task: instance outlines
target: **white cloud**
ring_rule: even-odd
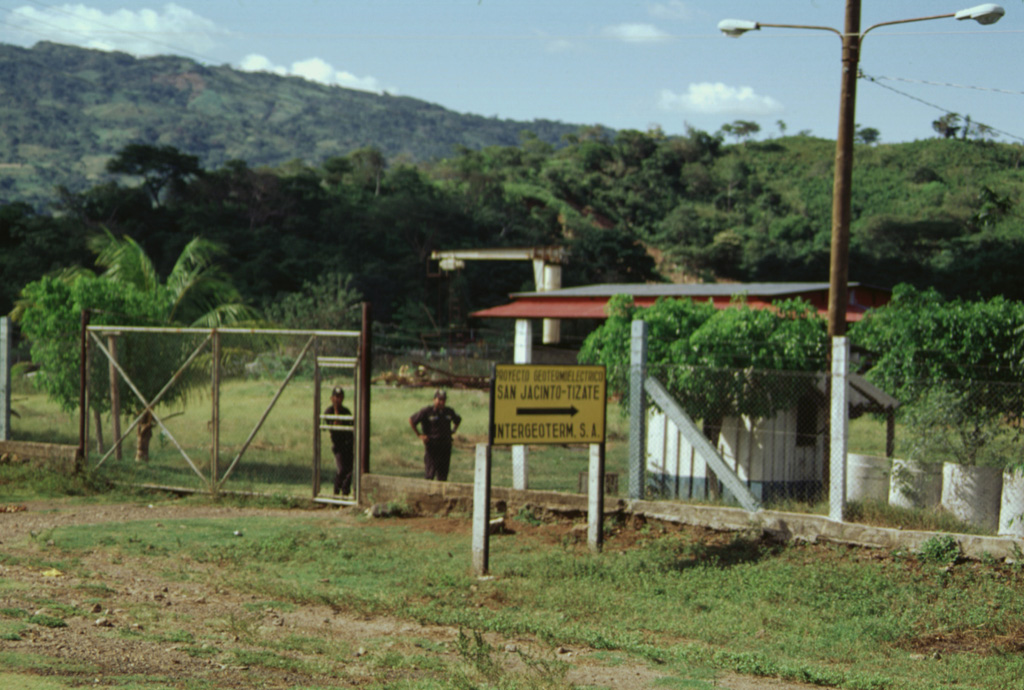
[[[393,94],[397,93],[395,89],[382,87],[379,81],[373,77],[359,77],[349,72],[337,70],[327,62],[319,58],[312,58],[295,62],[289,67],[277,65],[263,55],[249,54],[237,66],[244,71],[256,71],[269,72],[283,76],[297,76],[308,80],[330,85],[335,85],[353,89],[378,93],[387,92]]]
[[[261,55],[251,54],[244,57],[238,66],[242,71],[253,72],[268,72],[283,76],[287,76],[288,72],[287,69],[281,66],[276,66],[267,58]]]
[[[605,35],[624,42],[637,43],[655,42],[667,40],[671,36],[650,24],[627,23],[604,28]]]
[[[751,86],[734,87],[721,83],[706,83],[690,84],[686,93],[679,94],[667,89],[660,91],[659,106],[664,110],[678,112],[701,114],[727,114],[741,116],[765,116],[779,113],[784,109],[781,103],[770,97],[756,94]]]
[[[135,10],[121,9],[108,13],[79,4],[67,4],[56,6],[24,6],[10,11],[5,18],[0,37],[12,43],[29,44],[44,40],[102,50],[118,50],[141,56],[160,54],[189,53],[201,53],[211,49],[226,32],[218,28],[215,23],[171,2],[159,10],[145,9]]]
[[[692,18],[694,13],[685,2],[678,0],[670,0],[667,2],[661,2],[650,4],[648,8],[649,13],[653,16],[660,19],[679,20],[688,20]]]
[[[312,58],[310,59],[294,62],[291,69],[292,73],[308,80],[324,83],[330,83],[334,81],[335,71],[333,67],[325,61],[319,58]]]

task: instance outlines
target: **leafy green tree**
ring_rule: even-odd
[[[352,287],[352,276],[335,273],[329,273],[318,277],[315,281],[306,281],[301,292],[288,293],[266,306],[264,311],[267,318],[285,328],[330,330],[349,329],[360,325],[361,313],[359,309],[362,299],[360,293]]]
[[[76,342],[82,310],[96,313],[96,324],[164,326],[177,325],[212,327],[254,320],[258,313],[240,301],[238,293],[212,261],[220,249],[199,237],[187,244],[170,275],[162,283],[148,255],[130,238],[117,238],[108,232],[92,241],[99,265],[107,269],[98,277],[85,270],[66,271],[60,276],[43,278],[26,286],[13,315],[21,324],[23,333],[30,341],[33,360],[41,367],[40,380],[45,390],[67,410],[78,403],[79,349],[68,344]],[[119,350],[118,360],[145,398],[150,401],[169,379],[187,354],[174,341],[157,336],[139,335]],[[126,387],[121,398],[131,410],[144,415],[138,427],[136,460],[147,460],[152,427],[152,414]],[[106,386],[96,377],[88,394],[95,410],[109,410]],[[189,379],[184,379],[169,391],[163,402],[171,402],[190,393]]]
[[[36,212],[27,204],[17,202],[6,204],[0,203],[0,314],[6,314],[13,308],[21,287],[47,273],[82,261],[83,256],[87,257],[86,238],[80,225],[65,217],[56,217]]]
[[[761,130],[760,126],[757,122],[742,120],[736,120],[735,122],[722,125],[721,130],[724,133],[735,138],[737,141],[746,140]]]
[[[106,269],[102,275],[104,279],[114,282],[130,284],[142,293],[159,294],[163,289],[172,299],[164,318],[165,325],[182,324],[197,327],[214,327],[256,320],[259,313],[245,304],[231,281],[213,261],[226,251],[218,245],[198,237],[188,243],[176,261],[174,267],[163,283],[145,251],[130,237],[117,238],[108,232],[92,240],[91,247],[97,253],[96,264]]]
[[[74,410],[79,404],[79,374],[80,352],[77,346],[80,333],[81,315],[85,309],[94,311],[94,324],[141,325],[147,326],[162,325],[172,300],[167,291],[145,292],[128,283],[120,283],[102,279],[86,271],[70,271],[61,275],[44,277],[27,285],[22,289],[20,302],[11,316],[19,323],[22,333],[30,341],[32,360],[40,367],[35,381],[66,411]],[[99,377],[95,377],[95,386],[89,391],[91,407],[105,411],[109,409],[108,387],[102,384]]]
[[[857,142],[869,145],[876,144],[880,139],[880,133],[878,129],[870,127],[862,127],[858,125],[856,128],[854,137]]]
[[[626,234],[609,229],[587,226],[575,231],[572,238],[567,244],[571,259],[571,264],[564,269],[563,282],[570,285],[590,282],[613,283],[634,283],[645,282],[657,279],[653,260],[644,247]]]
[[[1004,440],[1013,434],[1019,441],[1019,423],[1024,405],[1024,368],[1021,361],[1021,334],[1024,330],[1024,305],[998,297],[986,301],[946,300],[934,289],[920,290],[905,284],[896,287],[891,303],[873,311],[850,329],[851,341],[871,352],[866,376],[901,401],[903,412],[911,427],[911,447],[920,450],[942,446],[964,464],[990,462],[995,447],[1005,447]]]
[[[382,177],[387,166],[387,162],[382,152],[374,147],[364,147],[353,152],[348,157],[351,163],[352,174],[357,184],[366,189],[373,189],[375,197],[380,195]]]
[[[202,171],[199,166],[198,157],[183,153],[173,146],[156,146],[145,144],[129,144],[107,163],[107,172],[142,177],[143,185],[150,197],[153,205],[159,205],[163,193],[177,191],[189,179],[200,175]]]
[[[894,289],[891,301],[884,307],[873,310],[850,329],[850,340],[872,352],[868,376],[890,393],[906,401],[915,399],[930,381],[946,379],[1015,382],[1021,380],[1022,371],[1016,356],[1020,351],[1018,330],[1024,326],[1024,305],[998,297],[986,301],[946,300],[933,288],[922,290],[902,283]]]
[[[714,440],[724,417],[742,415],[763,418],[793,406],[814,387],[812,378],[796,379],[783,372],[821,371],[827,356],[827,336],[824,323],[810,304],[797,300],[780,301],[771,309],[754,309],[741,302],[719,311],[712,304],[662,298],[649,308],[637,308],[628,295],[618,295],[609,300],[607,321],[588,336],[578,357],[582,363],[604,364],[609,374],[609,388],[625,396],[629,393],[630,323],[637,318],[648,322],[648,371],[661,381],[694,418],[704,420],[705,433]]]
[[[1008,421],[997,400],[991,397],[991,383],[947,380],[933,382],[902,411],[902,421],[908,432],[901,446],[907,458],[920,461],[949,461],[970,466],[993,466],[1003,468],[1021,465],[1022,438],[1019,429]]]
[[[961,130],[960,124],[961,116],[956,113],[947,113],[931,123],[933,128],[940,136],[946,139],[956,138],[957,133]]]

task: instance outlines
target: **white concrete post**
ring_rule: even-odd
[[[514,364],[532,364],[532,322],[527,319],[517,319],[515,327]],[[528,448],[523,445],[513,445],[512,450],[513,476],[513,488],[519,490],[526,490],[528,486]]]
[[[840,522],[844,520],[846,497],[846,466],[848,446],[848,375],[849,343],[847,337],[833,337],[832,346],[830,437],[829,519]]]
[[[605,443],[596,443],[590,445],[588,480],[588,546],[591,552],[601,552],[603,541],[604,481],[605,477]]]
[[[11,434],[10,426],[11,412],[11,345],[12,341],[8,317],[0,317],[0,441],[10,440]]]
[[[489,565],[489,532],[491,473],[491,446],[487,444],[477,444],[476,449],[476,459],[474,479],[473,517],[472,534],[472,566],[478,576],[488,575]]]
[[[562,267],[557,264],[545,264],[543,268],[543,286],[539,290],[545,292],[561,289]],[[543,332],[542,342],[545,344],[556,344],[560,342],[560,320],[554,319],[544,319],[542,323]]]
[[[643,498],[645,469],[646,399],[644,384],[646,377],[647,347],[647,338],[648,330],[646,322],[636,319],[631,325],[630,364],[630,394],[629,405],[630,427],[628,446],[629,478],[629,498],[637,500]]]

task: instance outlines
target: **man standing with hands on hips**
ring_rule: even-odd
[[[446,393],[440,389],[435,392],[432,404],[421,409],[410,417],[409,424],[424,444],[425,448],[424,462],[426,479],[431,480],[446,481],[449,470],[453,436],[461,422],[461,417],[451,408],[446,405]]]

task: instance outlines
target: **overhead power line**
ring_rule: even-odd
[[[950,115],[960,115],[960,113],[907,93],[880,82],[884,80],[962,88],[1003,93],[1014,95],[1024,95],[1024,92],[1017,92],[998,89],[990,89],[978,87],[961,86],[957,85],[881,76],[877,77],[866,74],[860,70],[858,77],[907,98]],[[1004,131],[981,122],[971,120],[973,124],[985,127],[990,132],[1023,142],[1024,138],[1020,136]]]
[[[883,76],[869,77],[862,74],[863,77],[873,80],[882,80],[897,81],[906,83],[930,85],[990,92],[1007,94],[1012,95],[1024,95],[1024,91],[1017,91],[986,87],[982,87],[924,80],[916,80],[904,78]]]

